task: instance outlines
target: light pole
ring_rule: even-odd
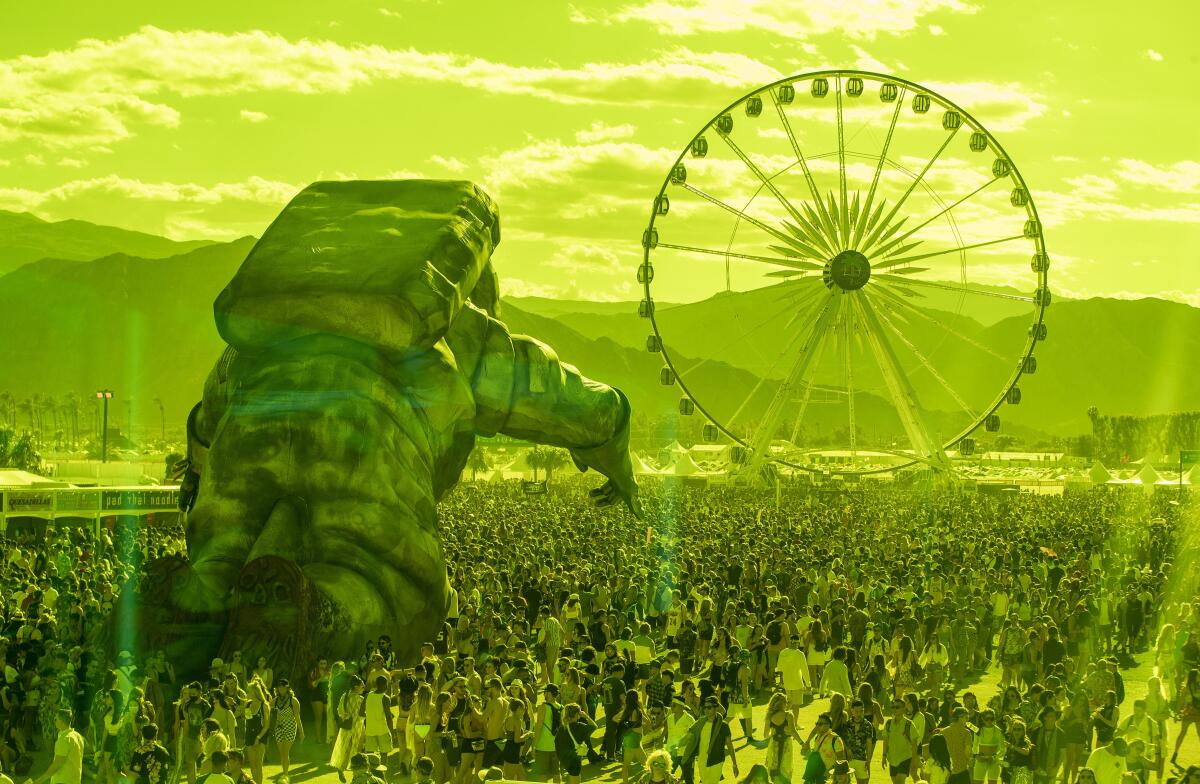
[[[102,463],[107,463],[107,424],[109,400],[113,398],[113,391],[108,389],[103,389],[96,392],[96,397],[103,400],[102,438],[102,444],[101,457]]]

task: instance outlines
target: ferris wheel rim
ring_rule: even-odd
[[[1031,237],[1037,253],[1047,255],[1042,224],[1035,200],[1022,173],[999,139],[971,113],[949,98],[919,83],[894,75],[856,69],[826,69],[786,76],[743,94],[716,113],[687,142],[671,164],[651,203],[647,232],[655,229],[659,201],[672,183],[672,173],[707,130],[715,128],[719,119],[752,98],[795,83],[825,77],[856,77],[900,85],[935,99],[940,107],[951,109],[962,114],[963,125],[984,133],[991,148],[1009,164],[1010,170],[1006,176],[1025,192],[1027,200],[1023,206],[1029,219],[1037,222],[1038,230],[1035,237]],[[1034,353],[1045,318],[1047,302],[1036,298],[1029,334],[1012,370],[993,399],[980,408],[977,416],[953,436],[938,445],[943,451],[949,449],[977,430],[1005,404],[1011,390],[1016,387]],[[703,401],[689,389],[668,348],[652,306],[647,316],[665,366],[670,369],[684,396],[707,421],[735,443],[747,449],[752,448],[750,439],[739,436],[708,410]],[[787,460],[767,454],[762,457],[768,462],[811,473],[845,475],[866,475],[896,471],[925,462],[923,458],[915,456],[900,464],[877,468],[853,469],[824,469]],[[1036,272],[1038,289],[1048,291],[1048,266]],[[652,246],[644,243],[642,264],[651,265]],[[642,282],[645,299],[652,304],[651,279]],[[965,288],[960,290],[963,297],[969,293]]]

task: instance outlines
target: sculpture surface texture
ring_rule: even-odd
[[[407,180],[318,182],[301,191],[280,213],[215,302],[216,325],[228,347],[214,366],[188,422],[188,459],[181,467],[189,557],[155,561],[140,586],[135,612],[142,646],[164,648],[185,670],[204,671],[209,658],[241,651],[245,662],[265,655],[278,672],[298,673],[318,657],[356,659],[370,640],[389,634],[400,660],[414,661],[421,643],[434,637],[445,613],[449,592],[435,505],[459,480],[477,436],[501,434],[570,450],[576,465],[608,477],[593,493],[599,504],[623,503],[640,513],[628,450],[630,407],[622,392],[584,377],[538,340],[509,333],[498,317],[498,287],[490,256],[500,240],[499,215],[490,197],[470,182]]]

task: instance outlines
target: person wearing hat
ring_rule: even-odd
[[[360,752],[353,755],[350,760],[351,778],[351,784],[384,784],[384,780],[375,775],[371,770],[368,755]]]
[[[537,771],[549,779],[558,779],[559,769],[555,736],[562,722],[563,707],[558,702],[559,687],[550,682],[543,687],[543,701],[537,710],[535,722],[533,727],[534,737],[535,766]]]
[[[504,779],[504,774],[502,769],[498,767],[492,766],[491,767],[481,768],[476,775],[479,782],[484,782],[499,781]]]
[[[134,688],[136,675],[133,655],[129,651],[123,650],[118,655],[117,661],[118,665],[116,670],[117,688],[124,697],[128,697]]]
[[[704,699],[704,718],[692,725],[683,746],[682,765],[686,766],[698,760],[700,764],[700,784],[716,784],[721,780],[726,756],[731,759],[734,776],[740,775],[730,729],[721,712],[719,699],[713,694]]]

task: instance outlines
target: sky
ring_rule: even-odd
[[[1200,304],[1200,135],[1196,131],[1200,10],[1196,3],[1148,1],[1104,9],[1093,2],[1010,0],[805,0],[628,0],[500,3],[412,0],[166,3],[9,3],[0,35],[0,209],[30,212],[47,219],[76,218],[185,239],[228,239],[261,232],[293,194],[319,179],[410,177],[469,179],[480,183],[500,205],[504,237],[494,259],[506,293],[606,300],[636,299],[641,238],[656,195],[676,158],[723,108],[769,83],[823,69],[858,69],[888,74],[928,87],[973,115],[1009,153],[1038,207],[1055,293],[1065,296],[1156,296]],[[979,181],[991,158],[970,161],[964,145],[932,167],[928,182],[951,202]],[[832,126],[798,81],[796,137],[827,154]],[[769,103],[757,126],[736,110],[738,138],[776,146],[757,160],[788,155]],[[976,280],[994,284],[1029,277],[1027,248],[1022,262],[999,256],[971,271]],[[749,171],[713,162],[732,194],[759,185]],[[919,143],[897,159],[918,169],[931,150]],[[990,227],[995,206],[984,202],[970,215]],[[855,139],[882,139],[878,126]],[[899,131],[918,119],[906,111]],[[710,132],[714,152],[729,153]],[[679,296],[698,296],[681,283]]]

